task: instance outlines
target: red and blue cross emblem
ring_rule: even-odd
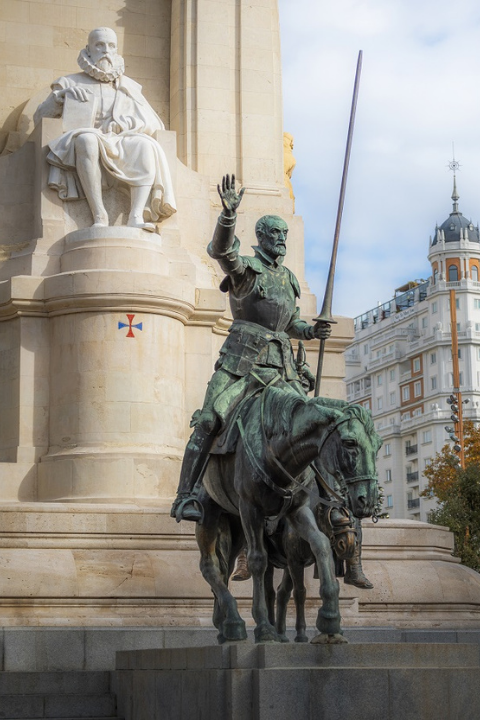
[[[137,329],[141,331],[143,330],[143,322],[133,324],[133,320],[136,314],[128,314],[127,312],[128,324],[120,321],[118,323],[118,329],[128,328],[128,332],[126,337],[134,338],[135,336],[132,329]]]

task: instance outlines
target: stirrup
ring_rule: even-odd
[[[204,509],[202,505],[195,496],[188,495],[186,496],[181,496],[177,497],[173,504],[171,512],[171,516],[175,518],[178,524],[182,520],[197,522],[202,525],[204,518]]]

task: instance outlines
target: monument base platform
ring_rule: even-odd
[[[169,515],[169,506],[145,501],[141,504],[44,503],[40,502],[6,503],[0,505],[0,627],[80,627],[187,627],[210,628],[213,605],[212,594],[199,569],[199,554],[192,523],[176,523]],[[343,627],[452,628],[480,628],[480,574],[462,566],[452,555],[453,536],[444,528],[416,522],[385,520],[375,525],[370,521],[364,521],[364,569],[374,586],[374,590],[361,590],[340,580],[340,609]],[[308,627],[314,628],[319,606],[319,586],[310,567],[306,572],[307,595],[306,612]],[[240,613],[250,627],[252,582],[231,583],[231,588],[238,600]],[[289,606],[288,625],[294,627],[295,610],[292,601]],[[274,583],[279,584],[281,576],[279,570]]]
[[[118,652],[115,679],[119,715],[127,720],[196,720],[200,717],[227,720],[289,720],[293,717],[303,720],[362,720],[366,718],[388,720],[461,720],[478,720],[478,685],[480,674],[479,646],[464,644],[358,644],[334,646],[269,644],[257,645],[247,642],[229,646]]]

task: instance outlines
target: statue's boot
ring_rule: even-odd
[[[202,477],[205,470],[210,450],[216,433],[209,434],[197,425],[187,445],[184,455],[176,498],[172,506],[170,516],[176,518],[177,522],[184,520],[200,523],[203,519],[203,508],[194,491],[195,485]]]
[[[235,566],[230,579],[233,581],[242,581],[247,580],[251,578],[251,574],[248,568],[246,548],[242,548],[242,549],[236,559]]]
[[[346,570],[343,583],[353,585],[362,589],[372,589],[374,586],[365,575],[363,571],[361,559],[362,545],[362,533],[360,520],[356,522],[358,536],[358,540],[353,557],[345,560]]]

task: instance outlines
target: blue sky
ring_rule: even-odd
[[[297,214],[304,216],[307,279],[321,306],[333,237],[353,85],[358,51],[363,49],[363,68],[343,220],[333,303],[333,314],[355,316],[391,298],[395,289],[409,280],[429,277],[428,242],[437,222],[442,223],[451,211],[452,175],[448,168],[455,142],[455,155],[461,166],[457,179],[461,211],[476,224],[480,217],[480,5],[476,0],[420,0],[416,3],[396,0],[279,0],[282,47],[284,108],[284,129],[294,135],[297,166],[293,175]]]

